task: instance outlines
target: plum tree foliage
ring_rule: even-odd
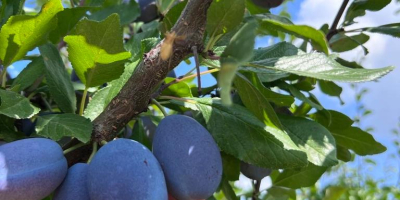
[[[369,32],[400,38],[400,28],[398,23],[354,29],[349,28],[368,11],[378,12],[389,4],[391,0],[344,1],[331,25],[326,24],[319,29],[306,25],[293,24],[283,5],[290,1],[270,0],[36,0],[37,8],[29,8],[30,4],[24,0],[1,0],[0,7],[0,200],[61,199],[237,199],[244,197],[255,199],[296,199],[296,190],[314,186],[323,174],[331,171],[332,167],[349,162],[356,156],[380,154],[387,149],[367,131],[357,127],[352,119],[338,111],[326,109],[313,91],[318,86],[323,95],[340,98],[343,89],[336,82],[356,83],[376,80],[391,72],[395,67],[377,66],[373,69],[366,69],[358,63],[342,59],[339,53],[361,48],[368,53],[364,44],[370,39]],[[232,183],[238,180],[241,173],[253,180],[252,192],[243,191]],[[12,65],[22,65],[20,61],[29,62],[16,77],[10,77]],[[255,49],[256,37],[268,38],[275,43]],[[258,190],[264,177],[271,179],[271,187],[263,191]],[[210,74],[216,79],[204,85],[204,74]],[[325,198],[339,199],[340,195],[332,196],[328,187]],[[269,9],[277,7],[281,14]]]

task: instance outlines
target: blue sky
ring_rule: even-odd
[[[373,133],[376,139],[388,147],[388,151],[383,154],[369,157],[376,160],[378,165],[371,169],[364,169],[366,174],[369,174],[377,179],[386,179],[385,184],[392,185],[397,181],[398,173],[399,158],[390,158],[390,154],[397,152],[393,144],[394,138],[390,131],[397,126],[400,115],[400,71],[397,67],[393,72],[379,80],[378,82],[364,83],[359,84],[359,87],[364,87],[370,89],[363,101],[366,107],[373,111],[373,115],[369,116],[362,121],[361,126],[363,128],[372,126],[375,130]],[[339,55],[349,60],[362,61],[362,65],[367,68],[379,68],[392,65],[396,66],[400,66],[400,39],[396,39],[391,37],[375,34],[370,34],[372,39],[365,45],[371,51],[367,56],[363,56],[361,48],[356,49]],[[292,21],[296,24],[303,24],[312,26],[318,28],[324,23],[331,24],[334,17],[342,1],[338,0],[333,1],[319,0],[294,0],[296,1],[287,3],[287,8],[292,16]],[[321,102],[325,108],[337,110],[346,114],[351,117],[356,116],[356,108],[355,93],[347,83],[339,83],[344,90],[341,96],[346,105],[340,105],[339,99],[324,95],[317,89],[313,91]],[[390,23],[399,22],[400,15],[394,15],[400,6],[393,3],[381,11],[374,13],[368,11],[366,16],[357,19],[358,23],[352,26],[355,28],[380,25]],[[30,62],[27,61],[21,61],[13,64],[9,69],[10,74],[14,77]],[[269,38],[257,38],[256,47],[265,47],[271,45]],[[202,76],[203,86],[209,86],[215,83],[215,79],[210,75]],[[182,64],[175,70],[178,76],[184,74],[193,67]],[[323,182],[329,182],[333,177],[325,177]],[[281,8],[272,10],[276,14]],[[30,53],[38,53],[36,50]],[[202,67],[202,72],[206,69]]]

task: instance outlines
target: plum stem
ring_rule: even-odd
[[[254,180],[253,185],[254,189],[252,198],[253,200],[257,200],[257,197],[260,191],[259,191],[261,183],[261,180]]]
[[[151,100],[153,104],[157,106],[160,110],[164,116],[165,117],[169,116],[168,115],[163,106],[157,101],[153,98]]]
[[[79,115],[81,116],[83,115],[85,103],[88,89],[88,87],[85,87],[81,100],[80,110],[79,111]]]
[[[90,163],[93,158],[95,155],[96,154],[98,145],[97,142],[93,142],[92,151],[92,152],[87,162],[88,163]]]
[[[85,143],[80,143],[67,149],[63,151],[63,153],[64,155],[69,153],[70,152],[75,150],[86,145]]]

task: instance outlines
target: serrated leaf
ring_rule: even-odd
[[[41,12],[37,16],[19,15],[10,17],[6,24],[2,26],[0,33],[0,44],[2,44],[0,47],[0,59],[5,67],[7,67],[14,62],[22,58],[28,51],[32,50],[36,46],[44,43],[48,33],[56,26],[57,19],[55,17],[58,12],[64,10],[60,0],[51,0],[43,5]]]
[[[92,13],[89,17],[89,19],[97,21],[101,21],[105,19],[109,16],[114,13],[117,13],[119,16],[121,25],[126,25],[134,21],[140,16],[140,9],[138,3],[135,1],[129,1],[129,3],[122,3],[118,5],[114,5],[107,7],[103,8],[100,10]]]
[[[319,50],[327,54],[329,53],[328,48],[328,43],[326,40],[325,36],[322,31],[313,28],[309,26],[303,25],[295,25],[283,23],[281,22],[266,18],[267,19],[264,19],[260,20],[260,26],[267,26],[268,28],[277,30],[306,40],[310,40],[312,45],[318,50]]]
[[[62,38],[70,31],[73,29],[78,22],[86,13],[89,9],[91,7],[76,7],[72,8],[67,8],[57,14],[57,26],[54,30],[50,32],[49,36],[49,40],[53,43],[55,44],[59,43]]]
[[[29,118],[36,114],[40,111],[40,109],[32,105],[28,99],[21,95],[17,93],[9,91],[4,90],[0,90],[0,114],[2,114],[15,119],[22,119]]]
[[[348,36],[344,34],[335,34],[331,39],[329,42],[330,42],[330,46],[333,51],[338,52],[343,52],[352,50],[358,47],[358,46],[362,46],[364,44],[368,41],[370,37],[367,35],[363,33],[356,35]]]
[[[287,169],[282,172],[278,176],[274,181],[274,185],[277,186],[281,186],[289,188],[295,189],[303,187],[308,187],[314,185],[322,175],[329,168],[325,167],[321,167],[314,165],[310,163],[308,166],[300,169]]]
[[[257,25],[256,21],[252,20],[245,24],[233,37],[228,45],[224,50],[221,56],[220,62],[221,64],[221,69],[218,74],[218,85],[221,89],[220,93],[222,101],[226,105],[232,105],[230,91],[231,93],[231,85],[236,73],[238,67],[245,62],[249,61],[251,59],[256,37],[255,32]]]
[[[92,121],[99,115],[100,115],[108,104],[105,103],[110,91],[110,86],[108,86],[99,90],[95,93],[85,109],[84,114],[83,116],[90,119]]]
[[[234,84],[244,105],[261,121],[265,124],[274,128],[281,129],[282,131],[283,127],[278,117],[273,108],[265,97],[247,78],[240,74],[238,74],[234,80]]]
[[[331,131],[340,130],[344,130],[348,128],[353,124],[353,120],[352,120],[347,116],[344,114],[334,110],[326,110],[322,111],[319,111],[315,113],[310,115],[310,118],[319,123]]]
[[[94,87],[118,78],[123,72],[124,68],[124,64],[130,56],[130,53],[125,51],[122,40],[122,32],[119,23],[119,18],[117,14],[112,14],[106,19],[100,22],[92,21],[85,19],[78,23],[75,30],[72,34],[65,37],[64,41],[68,43],[69,58],[76,73],[80,80],[88,87]]]
[[[21,14],[23,10],[23,7],[25,0],[1,0],[0,6],[1,4],[0,11],[0,27],[4,24],[6,23],[9,18],[10,17],[14,15]]]
[[[265,125],[247,110],[243,107],[238,105],[224,106],[220,99],[198,98],[190,98],[184,102],[172,100],[171,102],[175,104],[184,106],[193,110],[199,110],[202,114],[207,124],[207,128],[214,138],[221,150],[247,163],[256,165],[261,167],[275,169],[303,167],[308,164],[306,154],[297,147],[286,133],[280,132]]]
[[[44,61],[45,67],[46,68],[45,73],[46,81],[47,81],[50,94],[59,107],[63,112],[70,113],[75,113],[76,109],[76,98],[75,93],[70,76],[66,70],[64,63],[56,47],[53,44],[49,43],[48,44],[40,46],[39,49]]]
[[[65,113],[67,114],[53,114],[42,116],[37,117],[37,123],[35,129],[37,134],[46,137],[50,138],[57,141],[66,136],[78,138],[77,139],[84,143],[88,142],[90,140],[93,127],[89,119],[75,114]]]
[[[345,26],[351,25],[351,24],[355,23],[353,19],[357,17],[364,16],[365,15],[367,10],[370,11],[378,11],[382,9],[388,5],[391,1],[392,0],[357,0],[353,1],[349,8],[347,10],[343,24]]]
[[[329,167],[338,164],[338,161],[336,157],[336,146],[335,139],[327,129],[321,125],[313,121],[309,120],[305,118],[286,116],[281,115],[279,118],[284,127],[286,131],[294,142],[298,145],[300,149],[307,153],[308,161],[318,166],[325,166]]]
[[[303,54],[299,55],[276,58],[266,59],[258,61],[254,61],[247,65],[248,66],[250,65],[255,68],[262,68],[281,71],[296,74],[296,75],[310,77],[318,79],[331,81],[350,82],[359,82],[370,81],[375,80],[387,74],[395,68],[391,66],[387,67],[378,69],[353,69],[345,67],[336,62],[334,57],[328,57],[321,53],[310,53],[308,54]]]
[[[207,12],[207,21],[206,30],[210,37],[216,37],[222,34],[224,34],[232,30],[241,23],[245,12],[245,0],[218,0],[213,2]]]
[[[43,76],[45,72],[45,68],[44,64],[43,59],[42,57],[36,57],[27,65],[15,79],[12,84],[12,87],[19,85],[18,92],[22,91],[32,85],[39,77]]]
[[[375,140],[372,135],[364,131],[357,127],[350,127],[348,128],[343,130],[339,130],[331,131],[336,140],[337,144],[349,149],[353,150],[356,154],[364,156],[365,155],[369,155],[378,154],[386,151],[387,150],[385,146]]]

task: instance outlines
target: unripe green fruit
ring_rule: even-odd
[[[273,8],[277,7],[282,4],[284,0],[252,0],[255,5],[265,8],[270,9],[268,8]]]

